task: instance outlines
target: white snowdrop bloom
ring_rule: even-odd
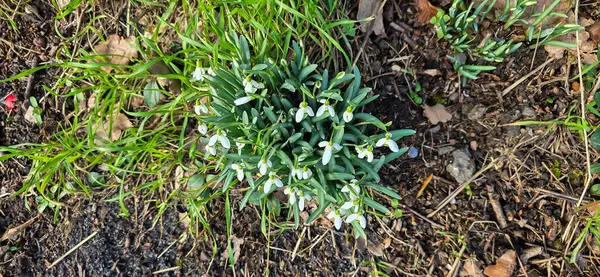
[[[206,74],[213,77],[216,76],[216,75],[212,68],[208,68],[206,71]]]
[[[352,214],[350,214],[346,219],[346,223],[351,223],[354,221],[358,221],[363,229],[366,228],[366,219],[362,214],[354,213]]]
[[[207,107],[204,103],[200,103],[200,104],[195,106],[194,108],[195,112],[197,115],[208,114],[209,112],[208,108]]]
[[[236,142],[236,146],[238,150],[239,151],[240,151],[244,148],[246,144],[242,142]],[[237,138],[240,139],[242,138]]]
[[[334,149],[337,151],[341,150],[342,148],[340,145],[331,141],[321,141],[318,145],[319,147],[324,148],[325,148],[324,153],[322,159],[322,163],[323,165],[327,165],[332,157],[332,153]]]
[[[217,130],[217,133],[210,138],[209,141],[208,145],[210,146],[214,146],[216,144],[217,140],[224,148],[229,149],[230,147],[230,142],[226,135],[228,134],[225,131]]]
[[[248,76],[247,78],[243,80],[244,91],[247,93],[252,94],[256,93],[258,89],[263,89],[265,84],[257,82],[254,80],[253,80]]]
[[[302,170],[299,168],[297,167],[291,170],[291,175],[296,177],[297,179],[301,180],[303,179]]]
[[[343,204],[340,209],[343,210],[349,210],[353,209],[355,213],[358,212],[360,203],[360,201],[356,199],[354,200],[348,201]]]
[[[305,114],[306,114],[311,117],[314,116],[314,113],[312,109],[305,100],[299,106],[299,108],[295,115],[295,119],[297,123],[301,122],[303,119]]]
[[[308,179],[312,176],[312,172],[306,165],[302,170],[301,175],[302,173],[302,179]]]
[[[334,225],[337,230],[338,230],[341,228],[342,220],[341,216],[341,212],[338,208],[338,210],[332,210],[327,216],[327,218],[334,221]]]
[[[262,158],[258,163],[257,167],[258,167],[260,174],[265,175],[267,171],[268,168],[272,167],[272,162],[268,159]]]
[[[360,146],[356,148],[358,153],[358,158],[362,158],[361,159],[366,157],[368,162],[372,162],[374,157],[373,154],[372,150],[374,149],[370,145],[366,147],[362,147]]]
[[[323,103],[323,104],[318,110],[316,115],[317,117],[323,115],[325,112],[326,110],[329,114],[331,118],[332,117],[335,115],[335,112],[333,108],[330,104],[328,99],[322,99],[318,102]]]
[[[199,124],[198,129],[199,133],[203,135],[205,135],[206,134],[208,130],[208,126],[204,123],[200,123],[202,124]]]
[[[282,187],[283,185],[282,181],[278,178],[275,172],[271,172],[270,171],[268,180],[265,182],[264,189],[264,193],[268,193],[270,190],[273,184],[277,186],[278,187]]]
[[[191,82],[202,81],[204,81],[206,73],[205,69],[201,67],[196,67],[196,68],[192,74]]]
[[[385,137],[378,140],[376,144],[377,147],[386,146],[393,152],[397,152],[399,151],[398,146],[395,141],[391,139],[392,135],[393,134],[387,133],[386,133]]]
[[[344,185],[344,186],[341,191],[343,192],[350,193],[352,198],[352,195],[356,195],[356,196],[360,195],[360,190],[361,190],[357,180],[356,179],[352,179],[349,184]]]
[[[216,155],[216,148],[215,146],[207,145],[205,147],[206,152],[213,156]]]
[[[250,96],[243,96],[245,97],[241,97],[235,100],[234,103],[237,106],[239,106],[247,103],[251,101],[252,99],[252,97]]]
[[[241,182],[244,178],[244,176],[243,165],[241,165],[233,163],[231,166],[232,169],[236,170],[237,175],[237,179]]]
[[[343,114],[343,120],[347,123],[353,120],[353,114],[352,107],[348,107],[344,113]]]
[[[284,190],[284,194],[288,195],[290,205],[294,205],[296,201],[296,189],[294,188],[289,188],[289,187]]]
[[[302,211],[304,210],[305,204],[305,200],[309,200],[312,198],[310,194],[301,190],[300,190],[297,192],[299,201],[298,199],[299,210]]]

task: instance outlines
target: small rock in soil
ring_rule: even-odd
[[[534,117],[536,116],[536,112],[531,107],[525,106],[522,110],[522,115],[525,117]]]
[[[477,120],[484,116],[487,110],[485,106],[481,104],[478,104],[475,106],[468,112],[467,117],[471,120]]]
[[[471,149],[474,151],[476,151],[478,147],[478,145],[476,141],[471,141],[470,144]]]
[[[467,149],[459,149],[452,152],[453,162],[447,165],[446,170],[455,178],[457,182],[462,184],[470,179],[473,175],[475,171],[475,164],[471,157],[471,156]]]
[[[438,154],[443,155],[447,154],[455,150],[455,148],[451,146],[444,146],[446,147],[442,147],[438,148]]]

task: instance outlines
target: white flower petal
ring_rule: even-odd
[[[343,148],[337,143],[335,143],[332,145],[335,150],[339,151]]]
[[[350,122],[353,118],[353,114],[354,113],[350,112],[347,111],[343,113],[343,119],[346,123]]]
[[[330,115],[330,117],[334,117],[335,116],[335,112],[334,108],[330,105],[328,105],[327,108]]]
[[[207,133],[208,129],[207,125],[203,123],[198,126],[198,130],[200,134],[205,135]]]
[[[313,117],[315,115],[313,109],[309,106],[307,106],[306,109],[306,113],[311,117]]]
[[[348,185],[344,185],[342,189],[340,190],[343,192],[349,192],[350,190]]]
[[[241,168],[239,165],[234,163],[234,164],[231,165],[231,168],[235,170],[237,170]]]
[[[251,101],[252,100],[251,97],[247,96],[243,97],[242,97],[235,100],[234,103],[237,106],[239,106],[247,103]]]
[[[242,169],[238,169],[240,170],[237,170],[237,177],[240,182],[243,181],[244,177],[244,173]]]
[[[195,113],[198,115],[202,114],[201,113],[201,107],[198,105],[197,104],[194,108]]]
[[[210,146],[214,146],[216,143],[218,139],[218,136],[217,135],[213,135],[209,140],[209,141],[208,145]]]
[[[386,143],[386,139],[384,138],[382,138],[378,140],[376,144],[377,147],[381,147],[382,146]]]
[[[302,196],[299,200],[298,206],[299,204],[299,210],[302,211],[304,210],[304,202],[305,200]]]
[[[363,229],[366,228],[366,219],[365,217],[361,215],[361,216],[359,217],[360,225]]]
[[[399,151],[398,146],[395,141],[394,141],[390,139],[390,140],[387,141],[388,147],[389,147],[391,151],[396,152],[398,152]]]
[[[269,160],[267,160],[266,164],[270,169],[272,166],[272,162]]]
[[[351,209],[354,205],[354,203],[352,201],[348,201],[344,203],[341,207],[341,209],[347,210]]]
[[[301,108],[296,112],[295,117],[296,123],[297,123],[301,122],[304,116],[305,109]]]
[[[268,193],[270,191],[272,184],[273,181],[270,179],[269,179],[265,182],[264,189],[264,193]]]
[[[350,223],[358,218],[358,215],[354,213],[350,215],[346,218],[346,223]]]
[[[322,148],[328,146],[329,142],[327,141],[322,141],[320,142],[319,142],[318,146]]]
[[[296,195],[297,194],[293,193],[291,195],[290,193],[289,199],[289,203],[290,205],[294,205],[296,201]]]
[[[323,115],[327,108],[325,105],[322,105],[317,111],[316,116],[318,117],[322,115]]]
[[[339,230],[341,227],[342,222],[342,218],[338,216],[336,216],[335,219],[334,225],[337,230]]]
[[[323,155],[322,162],[323,165],[327,165],[328,164],[330,160],[332,155],[332,151],[331,148],[327,147],[326,148]]]
[[[372,152],[370,151],[368,152],[367,153],[367,160],[368,162],[372,162],[374,157]]]
[[[290,188],[288,187],[284,190],[284,194],[289,195],[291,192]]]
[[[333,210],[329,212],[326,217],[329,219],[331,219],[335,217],[336,215],[335,210],[334,212]]]
[[[283,184],[281,180],[277,178],[276,179],[275,177],[274,182],[277,187],[283,187]]]
[[[228,138],[224,135],[221,135],[219,138],[219,140],[221,144],[224,148],[229,149],[230,147],[230,142]]]

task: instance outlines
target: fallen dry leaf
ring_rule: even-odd
[[[592,40],[597,42],[600,41],[600,21],[598,21],[591,25],[586,28],[586,29],[590,35],[590,36],[592,39]]]
[[[421,24],[422,25],[429,23],[430,21],[437,13],[438,8],[432,5],[429,0],[415,0],[415,6],[417,10],[417,22]]]
[[[160,85],[164,88],[168,86],[169,90],[175,95],[178,95],[181,91],[181,81],[178,79],[170,79],[162,77],[158,77],[157,80]],[[159,75],[167,75],[173,73],[170,68],[166,65],[164,61],[160,60],[160,61],[154,63],[147,69],[149,73]]]
[[[113,116],[114,120],[112,123],[112,129],[110,129],[111,125],[110,118],[98,124],[95,135],[94,143],[101,145],[108,141],[112,142],[117,140],[121,135],[121,133],[129,128],[133,127],[133,125],[127,116],[119,112],[116,117]],[[110,136],[108,135],[110,130]]]
[[[116,34],[108,36],[107,40],[100,43],[95,47],[95,51],[100,55],[108,55],[104,57],[108,63],[119,65],[125,65],[129,64],[130,58],[138,58],[138,52],[135,46],[136,38],[132,36],[124,39]],[[110,66],[103,66],[102,68],[107,72],[111,72],[114,68]],[[100,62],[103,60],[99,59],[98,61]]]
[[[425,103],[423,106],[424,111],[423,113],[429,120],[431,124],[437,124],[440,122],[444,123],[449,121],[452,117],[452,114],[448,112],[442,104],[437,104],[433,106],[429,106]]]
[[[23,230],[30,225],[40,216],[38,215],[24,223],[13,228],[6,230],[0,239],[0,242],[6,240],[14,238],[19,232]]]
[[[374,15],[373,21],[361,22],[360,27],[362,31],[366,33],[371,25],[369,24],[373,24],[373,33],[378,36],[385,35],[384,28],[383,17],[382,13],[383,9],[378,9],[382,1],[380,0],[360,0],[357,15],[357,20],[361,20],[365,19]]]
[[[391,244],[391,240],[393,240],[389,237],[385,239],[384,238],[383,245],[384,249],[385,249],[389,248]]]
[[[384,252],[383,254],[384,245],[381,243],[376,244],[372,243],[370,243],[367,245],[367,249],[372,255],[380,257],[383,256]]]
[[[461,277],[484,277],[483,272],[481,269],[481,263],[473,260],[467,260],[462,267],[462,268],[459,275]]]
[[[581,62],[584,64],[592,64],[598,61],[597,56],[595,52],[597,47],[595,42],[591,39],[591,35],[587,30],[582,30],[578,32],[579,39],[577,39],[577,34],[573,32],[566,34],[554,40],[556,40],[572,44],[578,44],[581,57]],[[576,57],[578,56],[577,48],[566,49],[562,47],[547,45],[543,47],[551,58],[560,59],[564,57],[565,49],[571,57]],[[576,21],[573,11],[568,11],[568,17],[565,22],[572,23]]]
[[[231,242],[233,246],[232,248],[233,256],[233,263],[235,264],[239,258],[241,251],[241,247],[244,242],[244,238],[239,238],[234,235],[231,235]],[[226,260],[229,256],[229,254],[227,248],[224,249],[226,250],[222,253],[222,257]]]
[[[484,274],[489,277],[508,277],[512,276],[512,274],[516,266],[516,252],[513,250],[509,250],[496,260],[496,264],[488,266],[484,269]]]

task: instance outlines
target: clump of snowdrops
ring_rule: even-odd
[[[252,57],[246,38],[231,34],[229,38],[236,51],[234,62],[225,67],[204,68],[197,66],[191,79],[195,84],[209,89],[211,95],[195,105],[195,116],[199,123],[198,130],[205,145],[204,159],[216,161],[217,171],[216,183],[224,185],[221,190],[225,191],[235,185],[249,187],[240,205],[242,209],[248,203],[270,203],[267,208],[283,206],[271,193],[280,188],[288,197],[287,205],[297,227],[300,220],[299,213],[307,208],[308,202],[314,199],[317,206],[311,213],[306,223],[312,222],[329,208],[326,217],[333,221],[335,228],[340,229],[344,222],[353,226],[357,236],[363,236],[367,221],[367,207],[386,214],[391,213],[387,208],[374,200],[367,187],[396,199],[401,197],[391,189],[377,184],[380,180],[378,173],[383,165],[401,156],[408,149],[399,147],[396,141],[406,136],[414,134],[413,130],[388,130],[391,123],[385,124],[371,114],[361,112],[364,106],[376,99],[377,95],[369,96],[371,88],[361,88],[361,78],[358,69],[354,67],[352,73],[341,72],[334,75],[308,62],[300,45],[293,43],[293,57],[291,61],[282,60],[278,63],[262,57]],[[388,155],[376,155],[375,148],[382,148]]]

